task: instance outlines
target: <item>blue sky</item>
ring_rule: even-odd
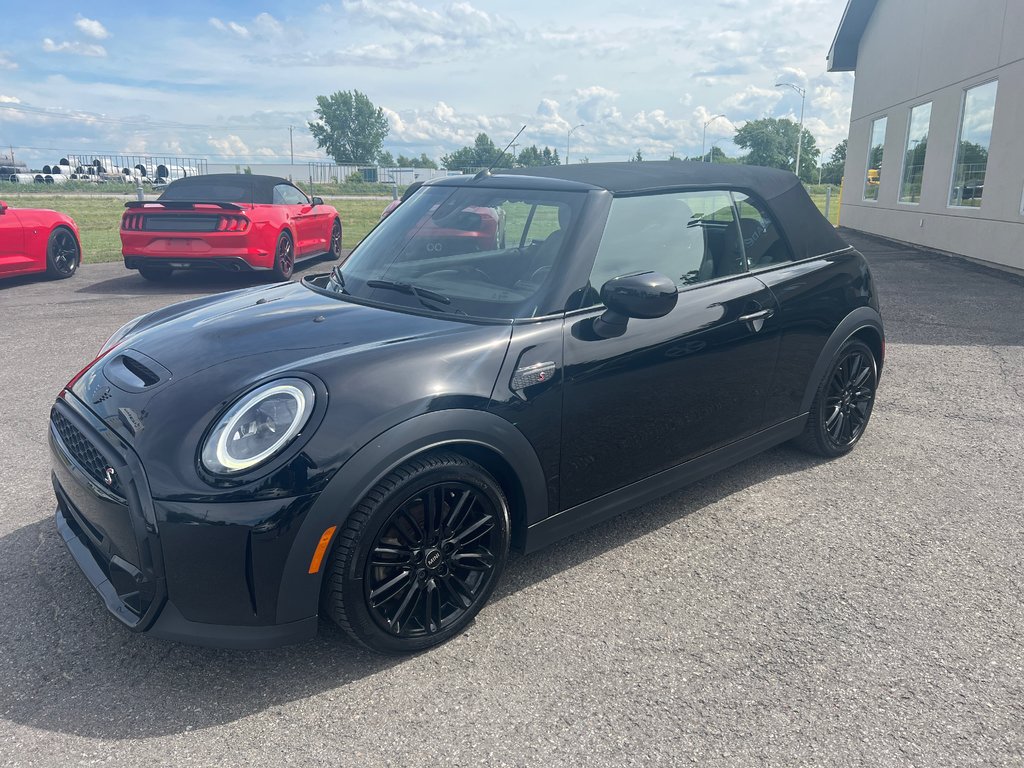
[[[847,135],[853,75],[825,72],[825,58],[846,0],[762,0],[586,2],[459,0],[344,0],[320,4],[265,5],[229,1],[126,4],[101,0],[86,4],[4,3],[4,28],[18,32],[0,37],[0,145],[38,166],[66,153],[121,152],[205,156],[216,162],[287,161],[292,124],[297,162],[324,158],[305,128],[319,94],[358,88],[385,110],[392,130],[384,146],[395,153],[438,156],[470,143],[481,130],[502,146],[524,124],[528,125],[518,144],[551,145],[564,155],[567,128],[583,123],[572,137],[572,157],[594,160],[624,160],[640,148],[649,159],[700,154],[704,122],[718,113],[727,115],[707,127],[707,145],[717,142],[729,155],[737,151],[728,139],[745,120],[799,115],[800,97],[790,89],[773,87],[781,79],[807,88],[805,123],[827,152]]]

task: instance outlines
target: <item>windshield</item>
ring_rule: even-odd
[[[487,319],[510,319],[534,316],[538,311],[538,301],[567,245],[565,236],[581,213],[586,193],[443,186],[426,186],[400,205],[373,230],[329,280],[326,276],[310,281],[318,287],[377,302]]]

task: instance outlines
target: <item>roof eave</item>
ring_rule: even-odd
[[[843,16],[827,56],[827,70],[832,72],[855,71],[861,38],[879,0],[848,0]]]

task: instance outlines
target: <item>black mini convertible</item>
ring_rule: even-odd
[[[139,318],[120,328],[56,399],[49,426],[57,526],[72,555],[114,616],[130,628],[173,640],[233,647],[267,647],[313,636],[323,614],[368,648],[386,653],[418,652],[465,629],[492,593],[511,550],[529,552],[789,439],[824,458],[850,452],[867,427],[884,357],[884,333],[871,273],[862,255],[840,239],[791,173],[745,166],[646,162],[529,169],[443,179],[424,184],[394,210],[330,273],[178,303]]]

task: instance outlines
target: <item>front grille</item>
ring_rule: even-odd
[[[75,459],[92,477],[115,493],[124,496],[119,477],[111,472],[112,481],[108,483],[106,479],[109,466],[107,462],[86,436],[68,419],[58,411],[54,410],[51,417],[54,426],[68,450]]]

